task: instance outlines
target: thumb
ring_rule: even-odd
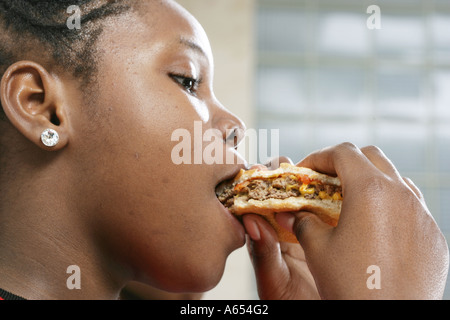
[[[287,285],[289,281],[289,271],[283,263],[279,242],[275,231],[269,223],[259,216],[250,214],[243,217],[243,222],[251,240],[248,243],[248,247],[255,273],[258,290],[259,295],[261,299],[270,299],[281,296],[281,292]]]
[[[278,262],[279,243],[274,229],[262,217],[251,214],[243,216],[243,222],[251,241],[249,250],[251,254],[253,264],[258,268],[271,269],[273,264]]]
[[[275,218],[279,225],[295,235],[307,255],[310,250],[317,249],[325,238],[323,237],[327,237],[333,228],[319,219],[315,214],[309,212],[305,212],[292,213],[280,213],[275,216]]]

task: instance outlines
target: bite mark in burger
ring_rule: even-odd
[[[280,241],[298,243],[296,237],[278,225],[275,219],[275,213],[282,212],[308,211],[314,213],[324,222],[334,227],[337,226],[341,209],[343,196],[340,179],[319,173],[307,168],[303,168],[284,163],[277,170],[242,170],[234,179],[221,183],[216,189],[216,194],[220,202],[238,217],[248,213],[252,213],[263,216],[274,228]]]

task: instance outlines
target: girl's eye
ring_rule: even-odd
[[[197,92],[199,81],[190,77],[186,76],[178,75],[171,75],[172,79],[177,83],[185,90],[190,94],[195,96]]]

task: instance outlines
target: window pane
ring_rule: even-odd
[[[258,106],[265,111],[273,111],[291,113],[299,113],[303,110],[306,103],[306,87],[305,72],[301,69],[297,68],[269,67],[262,67],[259,69],[258,82]]]
[[[441,213],[439,219],[439,225],[444,232],[450,232],[450,189],[442,189],[440,193],[440,201]]]
[[[377,51],[382,54],[401,56],[405,59],[409,57],[413,59],[419,57],[424,53],[425,43],[425,31],[423,19],[419,16],[411,16],[391,15],[382,13],[382,20],[381,24],[382,28],[375,33],[376,39]]]
[[[366,19],[365,15],[340,12],[332,12],[320,15],[317,38],[319,50],[324,53],[351,55],[362,55],[368,53],[369,45],[369,39],[368,30],[366,24]]]
[[[433,36],[434,46],[439,49],[450,49],[450,38],[448,33],[450,29],[450,15],[443,15],[439,14],[432,17],[432,30]]]
[[[403,5],[408,6],[421,4],[423,0],[395,0],[395,5],[400,6],[398,5]],[[376,0],[378,1],[374,1],[381,6],[384,4],[388,5],[392,5],[394,1],[392,0]],[[430,0],[425,0],[428,1]]]
[[[380,147],[393,162],[399,171],[404,173],[425,171],[426,169],[427,154],[426,131],[426,127],[422,125],[407,124],[401,123],[384,123],[377,126],[377,140],[376,144]]]
[[[431,24],[433,40],[434,50],[434,57],[436,61],[441,63],[450,62],[449,49],[450,51],[450,39],[449,35],[450,25],[450,15],[440,15],[434,15],[431,19]]]
[[[320,115],[355,116],[362,114],[364,110],[365,77],[363,72],[357,69],[347,68],[318,68],[316,75],[315,97],[316,105],[316,113]]]
[[[368,135],[367,126],[362,123],[353,122],[345,123],[327,123],[319,122],[314,126],[314,130],[315,144],[313,147],[315,149],[320,149],[329,146],[333,146],[345,142],[350,142],[355,144],[360,147],[367,145],[368,141]]]
[[[437,114],[438,118],[450,118],[450,72],[439,72],[434,75],[434,81],[435,97]]]
[[[437,133],[438,139],[437,137],[438,159],[438,171],[449,173],[450,171],[450,125],[443,125],[438,128]]]
[[[290,157],[295,162],[299,161],[312,151],[311,142],[313,138],[313,132],[310,124],[300,123],[269,121],[261,121],[259,125],[259,129],[265,129],[270,130],[275,129],[279,129],[279,149],[280,155]]]
[[[391,116],[403,118],[414,118],[418,119],[425,116],[426,111],[425,106],[422,100],[422,80],[420,72],[413,69],[409,70],[398,70],[391,68],[379,71],[377,78],[377,89],[378,99],[377,114],[380,116]]]
[[[258,19],[259,49],[263,51],[288,52],[300,52],[307,48],[307,41],[311,26],[308,25],[307,14],[303,11],[297,10],[293,10],[266,8],[260,9]]]

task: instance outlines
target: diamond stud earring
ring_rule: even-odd
[[[51,129],[47,129],[43,131],[41,135],[41,141],[45,146],[50,147],[54,147],[58,144],[59,140],[59,136],[57,132],[55,130]]]

